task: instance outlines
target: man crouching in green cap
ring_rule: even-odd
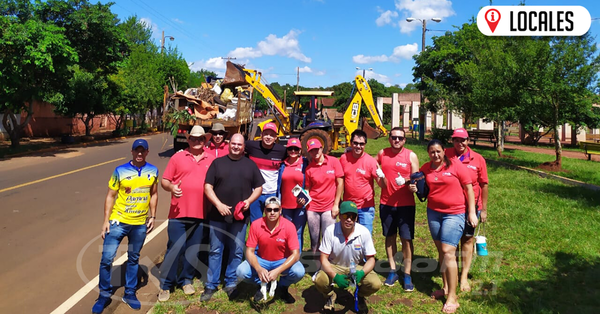
[[[372,271],[375,265],[375,250],[371,235],[367,228],[357,223],[358,210],[355,202],[347,201],[340,204],[340,221],[326,228],[323,234],[319,249],[320,253],[321,270],[317,272],[313,278],[317,290],[328,298],[324,310],[334,310],[337,297],[332,287],[332,281],[340,288],[345,289],[355,280],[359,287],[358,293],[359,307],[362,311],[367,309],[364,297],[368,296],[379,290],[382,284],[376,273]],[[354,275],[350,274],[354,271]]]

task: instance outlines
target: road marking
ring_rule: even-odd
[[[166,142],[167,144],[168,138],[165,138],[165,139],[161,148],[161,151],[164,149]]]
[[[56,175],[37,180],[25,183],[0,190],[0,193],[6,192],[12,190],[23,187],[42,182],[56,178],[64,176],[89,169],[107,164],[117,161],[125,159],[125,157],[115,159],[97,164],[95,165],[85,167],[71,171]]]
[[[96,276],[69,298],[53,311],[52,310],[51,314],[56,314],[65,313],[71,309],[75,305],[80,302],[83,298],[95,288],[96,288],[99,282],[99,276]],[[161,225],[153,230],[146,238],[144,242],[143,246],[145,246],[168,226],[168,220],[165,220]],[[127,259],[127,253],[123,253],[117,260],[113,262],[113,267],[121,266]]]

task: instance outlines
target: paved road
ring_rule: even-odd
[[[98,275],[98,271],[102,242],[99,236],[103,217],[103,205],[109,177],[115,167],[131,159],[131,145],[134,139],[129,139],[82,148],[71,148],[41,155],[9,159],[0,161],[0,257],[0,313],[50,313]],[[145,303],[142,310],[148,310],[156,299],[157,283],[156,278],[157,270],[154,264],[166,247],[166,232],[161,232],[142,250],[141,259],[144,271],[152,275],[143,279],[144,285],[138,292],[138,297]],[[145,137],[150,143],[150,153],[147,160],[158,167],[161,176],[172,153],[172,139],[167,133]],[[93,291],[85,295],[81,301],[75,304],[69,313],[89,312],[97,295],[97,286]],[[159,188],[159,199],[157,227],[166,220],[170,195]],[[121,287],[115,294],[120,298],[114,300],[105,313],[122,313],[120,297],[124,291]],[[113,276],[113,284],[120,286],[120,267]],[[126,252],[126,248],[122,246],[116,258]]]

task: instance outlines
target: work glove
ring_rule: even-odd
[[[344,275],[338,274],[337,273],[333,279],[334,283],[337,284],[338,287],[344,289],[348,288],[349,284],[349,283],[346,276]]]
[[[398,176],[395,180],[396,184],[399,186],[405,185],[406,181],[399,173]]]
[[[363,278],[364,278],[366,274],[365,274],[364,270],[358,270],[357,272],[356,270],[355,276],[356,280],[356,284],[360,283]]]
[[[376,173],[377,177],[382,178],[386,177],[385,176],[381,168],[377,168],[376,171]]]

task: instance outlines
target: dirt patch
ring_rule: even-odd
[[[555,162],[545,162],[538,166],[537,169],[544,171],[555,172],[561,172],[565,173],[570,172],[561,168],[561,165],[554,161]]]
[[[185,313],[188,314],[218,314],[219,312],[215,310],[210,310],[196,306],[192,306],[188,308]]]
[[[393,301],[389,303],[389,306],[393,308],[393,307],[401,304],[410,308],[412,308],[413,304],[413,301],[409,299],[405,298],[397,298],[399,299],[394,299]]]

